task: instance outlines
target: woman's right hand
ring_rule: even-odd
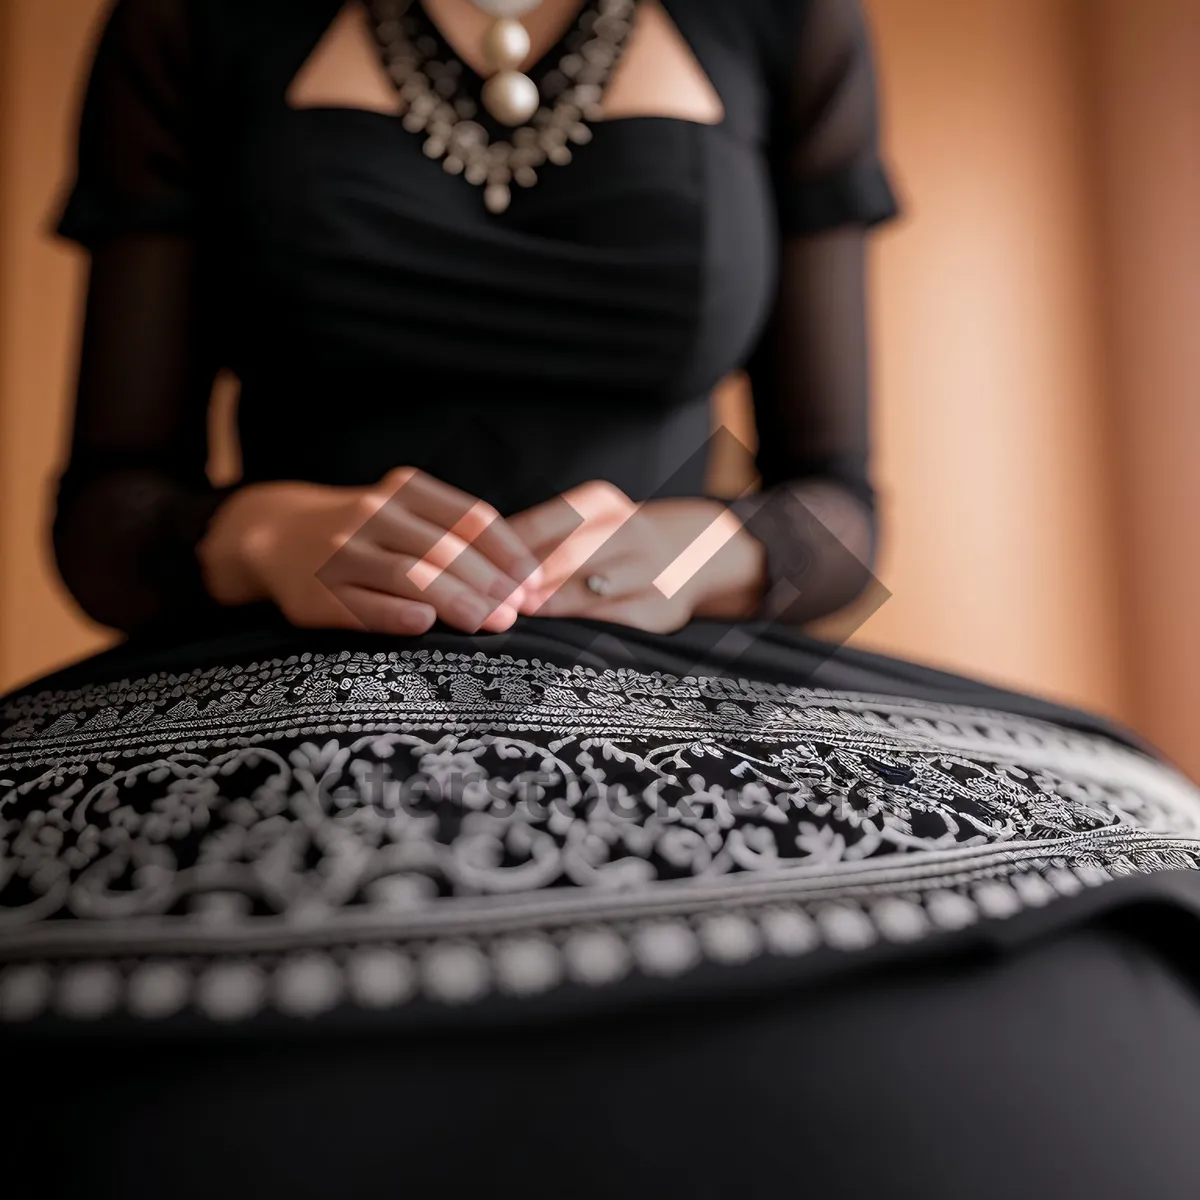
[[[270,599],[293,625],[311,628],[347,628],[409,636],[426,632],[437,619],[464,632],[502,632],[512,626],[526,600],[526,582],[536,588],[540,573],[537,562],[492,506],[412,467],[391,470],[375,487],[348,488],[289,481],[247,485],[221,504],[197,550],[208,589],[221,604],[237,605]]]

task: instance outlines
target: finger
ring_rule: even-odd
[[[670,556],[643,508],[637,507],[629,516],[613,518],[620,522],[616,526],[595,522],[584,526],[546,560],[544,567],[551,586],[533,598],[535,603],[546,598],[551,592],[565,586],[585,586],[591,575],[605,575],[610,585],[606,594],[611,597],[621,596],[646,587]]]
[[[343,573],[348,582],[380,592],[431,605],[444,623],[466,632],[477,632],[483,628],[508,628],[516,618],[516,609],[480,593],[449,571],[442,571],[424,589],[414,582],[414,575],[419,574],[422,561],[412,555],[387,551],[372,543],[348,547],[344,550]]]
[[[498,602],[505,601],[518,605],[524,597],[524,586],[493,563],[482,553],[456,534],[444,530],[406,509],[394,505],[372,532],[376,545],[389,552],[411,555],[416,561],[411,571],[411,581],[422,594],[444,572],[448,572],[480,594]]]
[[[628,519],[638,508],[620,489],[604,481],[590,481],[508,518],[509,525],[540,560],[588,522],[606,522],[615,526]]]
[[[344,585],[335,596],[338,602],[358,625],[367,631],[400,636],[415,636],[428,632],[437,618],[436,610],[429,604],[401,598],[386,593],[352,585]]]
[[[683,606],[667,601],[655,588],[616,600],[599,600],[567,615],[609,622],[657,633],[673,632],[686,624],[689,614]]]
[[[534,593],[530,601],[530,611],[541,616],[567,616],[579,608],[635,596],[646,591],[650,582],[645,564],[637,556],[610,550],[610,544],[618,539],[610,539],[610,543],[565,578]],[[599,595],[588,586],[594,575],[602,578],[605,591]]]
[[[498,605],[492,613],[483,623],[481,627],[482,631],[498,633],[507,631],[515,624],[519,615],[518,609],[509,603],[503,603]]]
[[[593,572],[594,564],[603,559],[615,562],[619,556],[619,534],[622,528],[620,524],[596,521],[585,524],[546,554],[542,562],[543,585],[534,594],[548,595],[577,578]]]
[[[585,520],[579,513],[563,496],[560,495],[508,518],[508,525],[543,564],[547,555],[584,525]]]
[[[526,545],[494,507],[483,500],[413,468],[405,467],[388,473],[381,485],[389,492],[388,508],[398,505],[477,550],[483,556],[519,584],[531,579],[536,583],[539,563]]]
[[[556,543],[534,543],[534,551],[542,561],[544,582],[543,589],[549,591],[581,573],[590,572],[600,563],[610,564],[645,549],[647,526],[638,507],[620,503],[604,507],[593,507],[592,516]]]

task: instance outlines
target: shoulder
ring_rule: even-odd
[[[758,8],[766,10],[759,18],[770,31],[776,58],[792,67],[798,58],[802,60],[814,57],[832,58],[851,53],[870,42],[869,16],[865,0],[761,0]]]
[[[861,22],[864,15],[864,0],[737,0],[736,4],[727,0],[663,0],[673,11],[677,9],[682,13],[695,14],[707,23],[739,29],[754,37],[776,46],[804,33],[813,22],[821,23],[828,18]]]
[[[346,0],[109,0],[101,12],[100,27],[102,43],[120,45],[136,51],[169,53],[220,51],[276,39],[284,40],[298,32],[332,21]]]
[[[874,87],[875,51],[871,18],[866,0],[759,0],[752,6],[760,32],[764,71],[776,97],[794,113],[797,105],[818,105],[854,77]]]
[[[753,58],[770,83],[785,87],[811,60],[851,54],[870,40],[865,0],[676,0],[661,0],[677,21],[688,21],[730,51]]]
[[[109,0],[101,13],[91,51],[90,75],[93,93],[129,89],[150,96],[169,94],[183,98],[213,114],[238,102],[244,82],[288,59],[293,49],[316,39],[333,20],[346,0]]]
[[[723,0],[660,0],[678,18],[696,19],[717,32],[732,35],[739,41],[745,40],[768,49],[789,32],[799,28],[805,12],[813,4],[812,0]]]

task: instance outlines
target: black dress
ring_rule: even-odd
[[[665,5],[722,99],[721,125],[647,116],[593,122],[591,139],[496,215],[394,115],[287,105],[286,88],[338,13],[340,0],[120,0],[104,29],[83,111],[78,172],[60,227],[94,254],[75,431],[53,533],[62,575],[90,615],[131,635],[121,645],[10,694],[0,708],[0,1039],[28,1095],[11,1142],[39,1155],[37,1194],[369,1196],[520,1186],[525,1195],[764,1195],[807,1185],[817,1196],[1200,1195],[1190,1144],[1200,1052],[1200,1005],[1187,978],[1200,904],[1200,791],[1150,744],[1100,716],[921,665],[811,639],[796,624],[850,603],[868,584],[878,509],[870,482],[863,268],[864,232],[897,211],[879,149],[870,44],[856,0],[671,0]],[[741,365],[754,382],[762,493],[736,506],[767,550],[772,585],[758,620],[653,634],[606,622],[523,617],[507,635],[467,635],[441,625],[415,639],[295,629],[268,605],[221,610],[204,593],[193,548],[223,498],[205,477],[207,401],[217,369],[237,375],[244,484],[280,478],[362,486],[410,463],[511,513],[588,479],[608,478],[634,498],[703,494],[711,387]],[[588,1],[579,24],[532,72],[546,85],[608,5]],[[451,56],[418,5],[408,15],[432,60]]]

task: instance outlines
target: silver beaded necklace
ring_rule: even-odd
[[[544,164],[565,165],[572,160],[572,145],[583,146],[593,138],[589,123],[600,118],[600,101],[606,85],[625,48],[635,17],[636,0],[587,0],[574,28],[563,38],[564,51],[557,63],[543,74],[539,84],[517,69],[529,53],[528,35],[516,17],[530,11],[541,0],[473,0],[497,20],[486,35],[485,52],[496,72],[480,83],[478,103],[469,93],[468,72],[447,46],[417,0],[368,0],[367,6],[384,65],[398,92],[399,111],[404,129],[425,135],[424,154],[440,161],[446,173],[463,176],[471,185],[482,187],[485,205],[492,214],[505,213],[511,202],[511,185],[533,187]],[[507,139],[501,131],[503,125],[512,128]]]

